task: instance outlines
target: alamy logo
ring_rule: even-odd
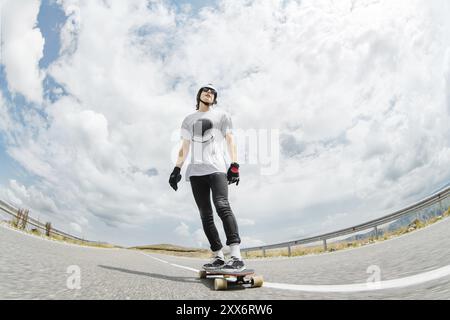
[[[237,152],[239,156],[239,164],[259,165],[260,169],[260,174],[265,176],[274,175],[278,173],[280,166],[280,133],[279,129],[233,129],[234,140],[237,145]],[[194,130],[192,140],[196,142],[207,143],[214,141],[215,136],[221,134],[220,130],[214,128],[207,123],[197,122],[194,126]],[[174,164],[178,156],[179,148],[179,131],[173,131],[171,140],[177,142],[172,149],[171,156]],[[203,147],[196,147],[195,143],[192,148],[194,159],[203,159]],[[212,149],[215,153],[225,152],[227,150],[219,145]]]
[[[379,266],[375,265],[372,265],[368,267],[366,272],[371,275],[367,280],[366,282],[368,287],[371,289],[379,289],[381,286],[381,269]]]
[[[81,289],[81,270],[79,266],[75,265],[70,265],[72,266],[67,267],[66,273],[70,274],[66,281],[66,285],[68,289],[73,290],[77,290]]]

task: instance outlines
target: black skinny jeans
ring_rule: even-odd
[[[196,203],[199,209],[204,231],[210,244],[211,250],[214,251],[218,251],[223,247],[216,227],[214,221],[212,208],[210,198],[210,190],[212,190],[213,203],[220,218],[221,218],[227,239],[226,245],[235,244],[240,244],[241,240],[239,236],[238,227],[235,217],[231,209],[228,199],[228,183],[226,173],[220,172],[202,176],[191,176],[190,180],[193,193]]]

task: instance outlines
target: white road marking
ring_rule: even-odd
[[[445,277],[450,276],[450,265],[438,269],[412,276],[396,279],[377,282],[371,282],[355,284],[341,285],[297,285],[277,283],[264,283],[265,287],[288,290],[314,292],[333,292],[337,293],[341,292],[344,293],[368,291],[392,289],[395,289],[418,285]]]
[[[164,263],[168,264],[168,262],[158,258],[152,256],[141,252],[141,254],[142,254],[153,259],[158,261]]]
[[[170,263],[170,265],[180,268],[182,268],[190,271],[197,272],[198,274],[199,270],[192,268],[188,267],[175,264]]]
[[[264,283],[263,287],[276,289],[297,291],[331,293],[329,292],[338,293],[346,293],[368,291],[392,289],[404,288],[406,287],[413,286],[450,276],[450,265],[437,269],[412,276],[396,279],[377,282],[371,282],[354,284],[340,285],[299,285],[279,283],[265,282]],[[192,271],[198,273],[199,270],[185,266],[169,263],[161,259],[156,258],[147,254],[141,253],[158,261],[169,264],[175,267]]]

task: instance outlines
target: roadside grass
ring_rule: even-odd
[[[211,256],[211,252],[205,249],[191,248],[167,244],[160,244],[156,245],[152,245],[132,247],[128,248],[128,249],[140,251],[144,252],[162,254],[167,255],[202,258],[208,258]]]

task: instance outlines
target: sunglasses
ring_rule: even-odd
[[[206,92],[205,93],[210,91],[212,94],[217,94],[217,93],[214,89],[205,87],[206,88],[202,88],[202,92]]]

